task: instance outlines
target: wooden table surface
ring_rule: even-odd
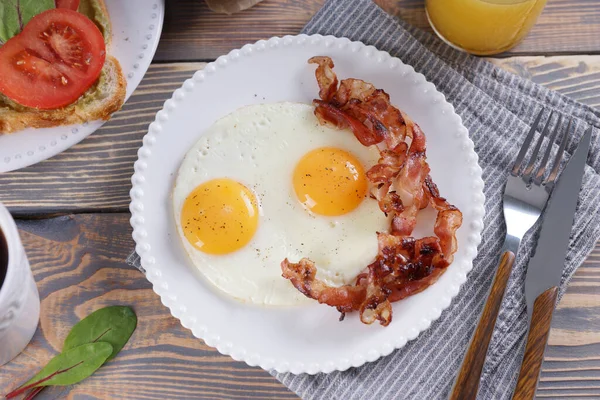
[[[46,390],[41,398],[213,399],[250,398],[292,399],[297,397],[265,372],[221,355],[195,338],[170,315],[141,273],[125,264],[125,259],[133,248],[128,210],[130,182],[137,150],[149,123],[173,90],[208,61],[245,43],[272,36],[297,33],[322,4],[324,0],[267,0],[250,10],[231,16],[213,14],[200,0],[167,0],[165,24],[160,44],[153,63],[141,84],[123,108],[104,127],[76,146],[51,159],[20,171],[0,175],[0,201],[9,207],[16,217],[42,299],[41,324],[32,342],[20,356],[0,369],[0,395],[4,393],[30,377],[61,349],[62,341],[72,325],[93,310],[108,304],[128,304],[134,306],[139,318],[139,325],[131,340],[118,357],[82,383],[70,387]],[[529,37],[510,53],[491,61],[504,68],[595,107],[600,107],[600,2],[596,0],[551,0]],[[600,242],[570,283],[556,313],[538,393],[539,398],[600,398]],[[385,9],[427,30],[422,0],[377,0]]]

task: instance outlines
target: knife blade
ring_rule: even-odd
[[[561,279],[576,208],[591,140],[592,126],[585,133],[558,180],[545,211],[534,255],[529,262],[525,280],[525,291],[528,319],[530,324],[535,301],[538,296],[551,287],[559,286]]]

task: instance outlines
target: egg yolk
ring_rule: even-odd
[[[337,216],[345,214],[357,208],[366,196],[368,188],[365,172],[359,160],[348,152],[337,148],[325,147],[316,149],[304,155],[296,165],[293,175],[293,184],[296,195],[301,203],[308,209],[317,214],[328,216]]]
[[[245,186],[226,177],[205,182],[194,189],[186,199],[183,205],[181,216],[181,222],[186,239],[197,249],[207,254],[225,254],[233,252],[243,247],[251,240],[257,229],[259,216],[256,196]]]

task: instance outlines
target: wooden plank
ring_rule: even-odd
[[[239,48],[245,44],[275,36],[282,36],[290,34],[298,34],[303,27],[322,6],[325,0],[265,0],[252,8],[232,15],[220,14],[215,13],[209,9],[204,1],[194,0],[166,1],[165,20],[160,42],[154,60],[165,61],[210,61],[234,49]]]
[[[164,29],[155,60],[164,61],[209,61],[234,49],[261,39],[289,34],[298,34],[311,17],[321,8],[325,0],[266,0],[250,9],[233,15],[217,14],[211,11],[202,0],[167,1]],[[551,0],[528,37],[517,47],[507,54],[514,55],[577,53],[600,53],[600,3],[596,0]],[[423,0],[375,0],[384,9],[418,27],[431,31],[426,18]]]
[[[185,79],[191,77],[194,71],[203,67],[203,63],[153,64],[140,85],[121,111],[101,129],[74,147],[46,161],[20,171],[0,174],[0,200],[19,216],[26,216],[76,212],[124,212],[128,210],[130,181],[141,140],[154,116],[174,90],[180,86]],[[553,57],[519,57],[491,60],[504,68],[553,89],[558,90],[577,100],[594,107],[600,107],[600,56],[557,56]]]
[[[49,389],[44,398],[63,398],[210,399],[242,399],[259,398],[290,399],[296,397],[266,372],[221,355],[195,338],[171,316],[142,274],[123,263],[134,245],[130,235],[129,214],[84,214],[58,217],[51,219],[18,221],[19,228],[41,296],[41,324],[33,340],[23,353],[0,370],[0,395],[26,380],[62,348],[62,343],[72,325],[95,309],[111,304],[132,305],[139,318],[138,328],[119,356],[80,384],[62,389]],[[599,395],[600,382],[600,301],[600,242],[594,252],[577,272],[556,313],[538,396],[560,398]]]

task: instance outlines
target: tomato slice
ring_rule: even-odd
[[[80,0],[55,0],[56,8],[65,8],[73,10],[77,10],[79,6]]]
[[[65,8],[47,10],[32,18],[20,34],[8,40],[0,49],[0,92],[21,105],[41,109],[50,109],[62,107],[72,103],[80,97],[98,78],[105,61],[106,51],[104,39],[100,31],[92,21],[82,14]]]

